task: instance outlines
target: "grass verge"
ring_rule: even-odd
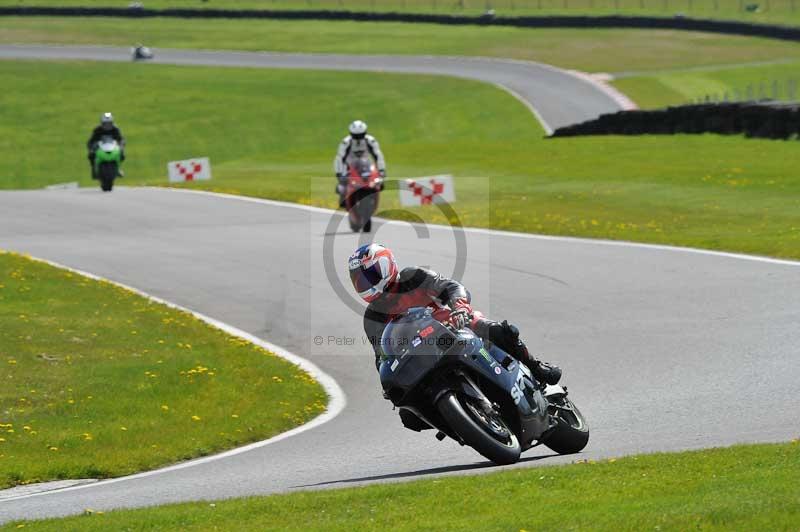
[[[756,65],[725,66],[692,68],[638,74],[619,78],[613,82],[615,86],[635,101],[639,106],[649,108],[680,104],[714,95],[719,100],[728,99],[733,100],[761,98],[770,98],[796,101],[800,96],[800,62],[791,61]]]
[[[646,455],[567,465],[505,471],[481,476],[461,476],[394,484],[221,501],[184,504],[106,513],[93,512],[79,517],[8,524],[9,531],[24,523],[26,530],[38,531],[151,530],[321,530],[330,531],[371,530],[453,530],[516,531],[552,528],[575,530],[795,530],[800,516],[800,446],[796,440],[791,443],[742,446],[690,452]]]
[[[223,49],[260,51],[374,54],[425,54],[503,57],[536,61],[592,72],[615,72],[633,70],[652,70],[787,59],[800,59],[800,47],[795,43],[773,40],[690,32],[645,30],[531,29],[420,24],[312,21],[138,19],[89,18],[49,18],[0,17],[0,43],[101,44],[130,46],[139,41],[153,47]]]
[[[693,17],[754,22],[766,22],[787,25],[800,24],[800,6],[794,0],[768,0],[746,3],[729,0],[494,0],[354,0],[148,0],[144,5],[149,8],[162,9],[166,8],[219,9],[343,10],[377,12],[443,13],[461,15],[477,15],[485,13],[487,9],[494,9],[498,15],[507,16],[587,15],[591,16],[612,15],[671,17],[680,14]],[[130,0],[0,0],[0,6],[59,6],[128,7]],[[746,9],[746,6],[756,6],[756,9]]]
[[[390,177],[450,174],[460,177],[478,176],[487,179],[474,186],[469,179],[460,181],[456,208],[465,225],[550,234],[630,240],[800,258],[800,178],[790,170],[800,164],[796,143],[715,136],[590,137],[544,141],[542,131],[528,111],[511,96],[487,84],[439,77],[314,72],[226,69],[224,77],[214,68],[113,64],[25,62],[0,62],[0,75],[8,84],[0,97],[0,188],[32,188],[76,179],[91,187],[83,144],[99,112],[112,109],[129,140],[124,185],[165,184],[166,161],[206,155],[211,157],[215,180],[192,185],[208,189],[330,207],[334,205],[331,161],[346,124],[357,116],[366,120],[380,140],[388,159]],[[443,221],[431,208],[412,211],[430,221]],[[382,206],[397,207],[397,196],[385,193]],[[116,81],[114,93],[97,90],[110,78]],[[42,129],[20,124],[47,124]]]
[[[15,254],[0,252],[0,397],[0,488],[55,479],[112,477],[136,472],[261,440],[304,423],[325,410],[326,392],[306,372],[258,347],[213,328],[189,314],[172,309],[105,282],[95,281]]]

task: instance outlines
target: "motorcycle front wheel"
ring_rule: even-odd
[[[112,191],[114,183],[114,179],[116,178],[118,172],[118,168],[116,164],[111,162],[104,162],[100,164],[99,172],[100,174],[101,189],[106,192]]]
[[[442,416],[449,425],[464,441],[468,445],[485,457],[495,463],[501,465],[516,463],[520,459],[521,448],[517,437],[507,426],[499,415],[491,415],[484,412],[480,406],[472,403],[470,398],[462,398],[450,391],[438,401],[437,407]]]

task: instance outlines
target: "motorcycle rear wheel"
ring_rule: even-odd
[[[491,419],[477,408],[472,408],[468,405],[463,404],[464,399],[459,398],[455,393],[449,392],[438,401],[437,407],[442,416],[449,425],[464,441],[468,445],[486,458],[499,465],[514,464],[520,459],[521,449],[517,436],[505,424],[499,416],[492,416]],[[506,441],[500,441],[504,432]]]
[[[572,454],[580,452],[587,444],[589,439],[589,427],[580,410],[568,398],[564,397],[551,404],[550,410],[556,419],[557,425],[543,440],[544,445],[560,454]]]

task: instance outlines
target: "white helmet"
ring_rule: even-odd
[[[100,120],[101,125],[105,128],[108,129],[112,126],[113,126],[114,122],[112,114],[110,112],[106,112],[101,115]]]
[[[364,138],[367,132],[367,124],[360,120],[356,120],[349,125],[349,132],[352,138],[359,139]]]

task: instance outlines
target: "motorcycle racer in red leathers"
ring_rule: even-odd
[[[506,321],[498,322],[487,318],[472,308],[470,295],[463,285],[426,268],[409,267],[399,270],[392,251],[382,245],[373,243],[360,247],[350,256],[348,265],[351,281],[358,295],[368,303],[364,318],[364,330],[374,350],[376,367],[380,365],[382,355],[381,338],[384,329],[389,321],[413,307],[434,307],[457,329],[468,327],[484,340],[488,340],[527,366],[535,378],[547,384],[555,384],[560,380],[561,370],[556,366],[535,359],[519,337],[519,329]]]

